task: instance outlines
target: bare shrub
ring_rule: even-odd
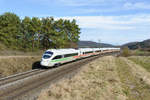
[[[125,47],[122,49],[121,56],[127,57],[131,55],[130,51],[128,47]]]

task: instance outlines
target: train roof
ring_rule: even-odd
[[[58,55],[57,54],[61,55],[73,53],[78,53],[79,51],[80,50],[72,49],[49,49],[46,51],[50,51],[54,53],[54,55]]]
[[[81,50],[85,52],[91,51],[104,50],[109,50],[116,49],[114,50],[119,49],[121,48],[81,48],[77,49],[69,48],[67,49],[49,49],[46,51],[51,51],[52,52],[56,55],[59,55],[57,54],[61,55],[73,53],[77,53]]]

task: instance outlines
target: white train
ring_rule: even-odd
[[[119,51],[120,51],[120,48],[80,48],[78,49],[50,49],[45,52],[42,57],[40,64],[43,66],[50,67],[57,66],[64,63],[72,61],[78,59],[85,57],[92,56],[92,55],[96,55],[104,53]]]

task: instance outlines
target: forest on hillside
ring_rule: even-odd
[[[78,25],[76,24],[76,20],[73,19],[72,21],[64,19],[58,19],[56,20],[52,17],[41,18],[35,17],[24,17],[23,19],[16,15],[16,14],[8,12],[4,13],[5,14],[0,15],[0,49],[3,49],[3,45],[4,46],[9,49],[34,51],[35,50],[41,50],[51,48],[63,48],[76,47],[79,40],[80,29]]]

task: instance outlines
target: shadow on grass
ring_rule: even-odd
[[[32,69],[51,69],[59,67],[59,66],[48,67],[40,65],[40,61],[37,61],[32,64]]]
[[[40,61],[37,61],[32,64],[32,69],[47,69],[47,67],[43,66],[40,65]]]

